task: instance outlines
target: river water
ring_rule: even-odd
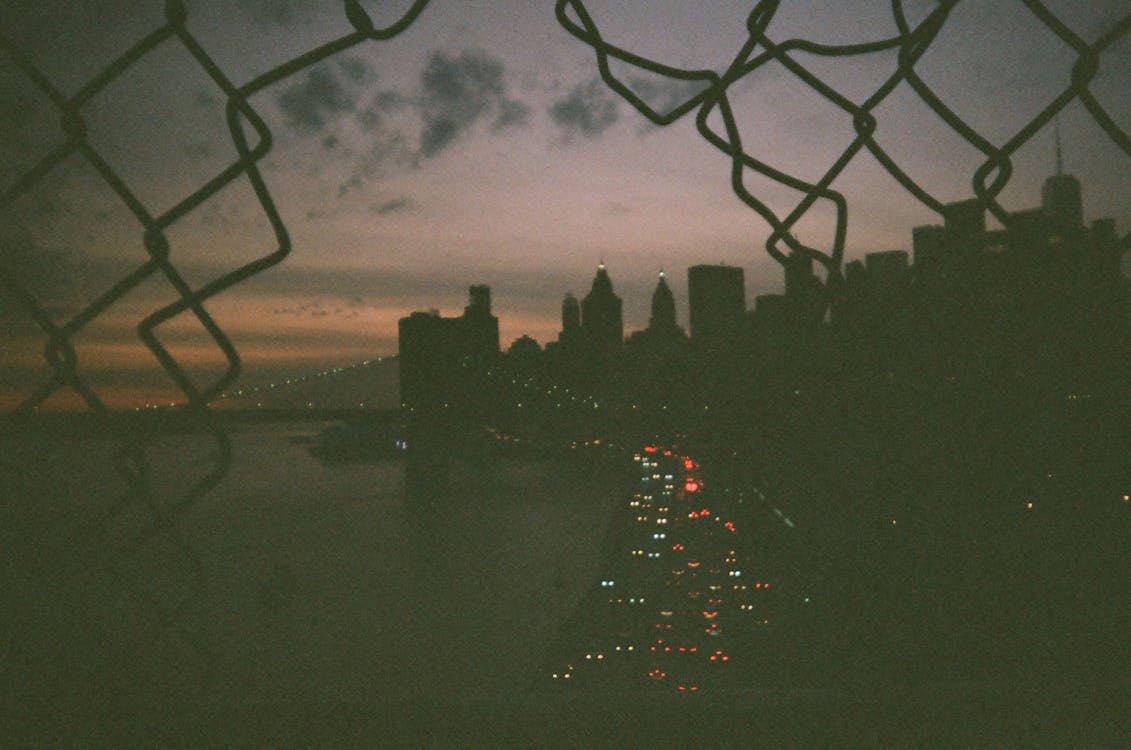
[[[1006,687],[958,683],[940,687],[917,676],[886,693],[845,688],[801,693],[780,678],[803,664],[823,670],[832,660],[812,656],[833,631],[825,620],[786,639],[768,635],[774,622],[797,623],[806,598],[806,576],[782,567],[773,541],[754,526],[786,528],[784,515],[769,505],[756,515],[689,456],[662,446],[625,457],[625,471],[596,470],[592,461],[506,457],[484,464],[456,461],[447,490],[423,503],[406,497],[403,460],[324,464],[310,455],[310,441],[326,425],[298,423],[241,426],[232,432],[232,464],[218,484],[178,515],[175,504],[215,467],[216,447],[206,435],[163,435],[147,447],[150,497],[128,493],[111,438],[88,435],[9,435],[0,445],[0,573],[6,605],[0,612],[1,707],[5,716],[30,718],[43,736],[113,743],[128,722],[141,722],[138,736],[172,745],[168,731],[202,739],[225,737],[232,723],[253,725],[247,736],[318,737],[340,744],[339,726],[364,726],[370,740],[391,720],[417,742],[437,714],[461,716],[462,731],[522,730],[529,746],[545,746],[545,721],[564,721],[563,746],[636,742],[642,735],[700,737],[702,730],[752,740],[778,735],[846,746],[950,738],[952,745],[1030,743],[1039,727],[1043,739],[1077,737],[1083,728],[1105,743],[1114,724],[1088,722],[1086,704],[1100,716],[1108,704],[1051,702],[1044,692],[1020,696]],[[435,746],[484,746],[448,733]],[[841,659],[841,685],[853,680],[857,664]],[[795,651],[766,663],[787,639]],[[177,723],[170,707],[196,707]],[[652,716],[685,716],[668,726]],[[593,726],[614,727],[608,735],[593,735]]]
[[[602,540],[621,487],[556,461],[502,458],[489,472],[453,472],[450,492],[428,503],[428,511],[405,497],[403,460],[325,465],[312,457],[305,441],[324,425],[270,424],[242,427],[232,433],[233,462],[225,477],[174,522],[175,533],[146,534],[151,517],[142,498],[117,498],[126,485],[113,468],[111,441],[45,439],[5,451],[7,579],[22,605],[7,617],[6,640],[25,670],[15,695],[80,697],[87,688],[71,679],[73,668],[127,693],[144,687],[251,703],[296,700],[371,701],[416,694],[444,700],[473,695],[520,693],[538,682],[538,666],[559,628],[597,574]],[[167,435],[148,450],[157,504],[173,502],[214,466],[211,438]]]

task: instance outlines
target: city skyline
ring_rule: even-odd
[[[782,290],[782,271],[764,252],[770,228],[730,192],[727,160],[701,142],[689,117],[669,128],[654,128],[598,81],[591,50],[571,39],[553,20],[552,3],[513,12],[497,3],[477,2],[454,7],[433,2],[400,40],[351,50],[266,89],[252,101],[276,138],[264,171],[295,248],[285,263],[209,301],[209,308],[242,355],[244,384],[395,353],[397,318],[419,308],[459,311],[469,282],[492,286],[504,344],[526,333],[545,344],[557,333],[556,301],[568,290],[580,297],[597,261],[605,261],[623,298],[626,330],[644,328],[656,272],[667,268],[681,326],[688,327],[686,280],[673,269],[720,262],[746,269],[746,299]],[[165,208],[227,162],[221,97],[185,56],[170,44],[157,49],[83,109],[93,139],[154,210]],[[1003,140],[1060,90],[1073,58],[1018,2],[989,5],[960,4],[919,72],[988,137]],[[141,232],[112,195],[76,158],[4,212],[5,245],[22,247],[16,271],[34,270],[33,286],[60,318],[94,297],[138,262]],[[115,2],[96,15],[81,9],[11,5],[3,11],[6,33],[66,92],[162,21],[158,4]],[[339,7],[274,2],[238,3],[187,3],[188,26],[238,83],[344,30]],[[756,152],[813,180],[851,137],[851,126],[777,68],[745,84],[736,95],[737,116]],[[714,2],[690,17],[673,3],[619,9],[594,2],[589,9],[614,41],[681,65],[719,69],[740,37],[751,2]],[[74,339],[83,373],[112,406],[138,405],[140,392],[179,394],[136,337],[136,322],[170,297],[163,283],[146,283]],[[235,185],[175,226],[169,237],[179,267],[195,285],[269,250],[271,238],[244,185]],[[879,112],[883,142],[896,158],[946,202],[971,197],[970,177],[982,157],[943,128],[907,92]],[[938,220],[866,157],[855,161],[834,185],[849,199],[846,263],[872,251],[910,248],[910,228]],[[1083,179],[1086,219],[1112,216],[1122,234],[1131,222],[1125,199],[1131,187],[1123,156],[1076,101],[1059,116],[1066,169]],[[1,90],[16,105],[4,119],[5,184],[36,161],[60,133],[51,109],[9,63]],[[893,32],[889,3],[875,2],[847,11],[784,3],[769,33],[842,44]],[[43,337],[27,320],[7,326],[3,401],[12,406],[51,373],[42,357]],[[1038,184],[1053,170],[1053,129],[1045,126],[1013,156],[1013,176],[999,200],[1012,211],[1036,204]],[[163,325],[162,336],[191,371],[214,375],[223,360],[189,315]],[[892,68],[893,54],[831,67],[806,58],[827,79],[859,99]],[[1116,96],[1129,73],[1113,63],[1127,46],[1125,38],[1105,52],[1092,88],[1117,122],[1127,122],[1126,103]],[[1092,40],[1118,20],[1119,3],[1095,3],[1084,9],[1055,8],[1081,36]],[[815,210],[797,232],[818,247],[828,243],[832,217]],[[795,198],[770,182],[751,186],[778,211],[787,211]],[[637,81],[661,103],[687,95],[687,88]],[[922,20],[935,4],[907,3],[911,22]],[[1000,56],[987,47],[1000,32],[1014,41]],[[59,56],[51,53],[60,38],[82,54]],[[1000,74],[987,86],[986,70]]]
[[[1131,179],[1131,11],[1126,0],[702,0],[320,0],[12,0],[0,6],[0,424],[0,528],[4,528],[3,704],[16,743],[151,746],[181,744],[459,746],[735,746],[1125,746],[1131,557]]]
[[[1077,393],[1089,379],[1080,375],[1095,363],[1084,342],[1089,337],[1119,347],[1131,298],[1120,264],[1125,251],[1109,217],[1084,223],[1079,179],[1059,171],[1044,181],[1040,206],[1013,214],[1006,230],[987,228],[987,210],[974,199],[946,204],[943,223],[915,227],[912,253],[883,250],[849,262],[841,282],[823,288],[811,262],[790,260],[785,269],[785,294],[760,295],[747,305],[742,267],[700,264],[687,268],[689,337],[677,323],[675,299],[661,270],[653,293],[648,327],[627,335],[621,314],[623,303],[603,262],[598,265],[588,294],[580,303],[569,293],[562,302],[560,333],[542,349],[528,335],[514,341],[508,351],[500,340],[500,318],[492,314],[490,288],[479,284],[469,287],[469,303],[460,317],[443,318],[437,310],[411,313],[399,323],[401,406],[407,409],[456,408],[462,401],[477,402],[476,388],[467,391],[466,380],[480,367],[490,375],[506,350],[513,367],[537,372],[539,361],[558,379],[607,398],[610,387],[633,402],[648,391],[664,405],[678,392],[677,401],[705,405],[718,390],[682,372],[695,363],[706,380],[733,364],[730,387],[760,388],[760,380],[799,356],[815,369],[840,346],[868,349],[882,340],[887,379],[947,380],[970,376],[1000,386],[1002,379],[1029,377],[1013,371],[1044,349],[1042,370],[1060,387]],[[1008,359],[984,347],[987,335],[1001,346],[1026,343]],[[646,384],[664,370],[677,374],[656,390]],[[930,367],[912,361],[924,354],[943,357]],[[844,380],[862,376],[846,358]],[[684,392],[675,385],[682,377],[696,385]],[[897,349],[911,359],[898,365]]]

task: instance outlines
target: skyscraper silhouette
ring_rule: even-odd
[[[986,223],[984,206],[976,198],[952,203],[946,205],[943,212],[946,235],[948,239],[947,252],[951,254],[970,253],[979,253],[985,246]]]
[[[566,293],[562,303],[561,315],[562,325],[562,337],[563,341],[567,338],[573,338],[578,335],[581,327],[581,311],[580,306],[576,298],[570,293]]]
[[[1057,174],[1046,179],[1042,191],[1042,204],[1041,209],[1052,232],[1060,234],[1078,232],[1083,226],[1083,214],[1080,182],[1073,175]]]
[[[610,278],[602,261],[598,266],[590,291],[581,303],[582,320],[581,329],[585,347],[595,354],[602,355],[612,354],[620,350],[623,340],[622,301],[614,292]]]
[[[648,331],[657,336],[666,337],[682,337],[682,331],[676,323],[675,303],[673,294],[667,284],[664,272],[660,271],[657,285],[653,293]]]
[[[561,311],[562,327],[559,337],[559,344],[563,351],[574,355],[581,347],[581,310],[579,302],[571,293],[567,293],[563,301]]]
[[[469,290],[469,302],[458,325],[458,334],[462,340],[460,346],[464,354],[497,353],[499,349],[499,333],[498,318],[491,313],[490,288],[485,285],[472,285]]]
[[[491,313],[489,287],[484,285],[470,286],[470,298],[463,315],[457,318],[443,318],[437,311],[415,312],[399,321],[400,386],[402,403],[409,408],[427,410],[441,408],[456,401],[463,384],[459,376],[459,365],[464,359],[482,360],[499,353],[499,337],[498,318]]]
[[[728,340],[732,341],[741,334],[745,312],[745,295],[744,274],[742,268],[722,265],[699,265],[688,268],[689,294],[689,312],[692,343],[713,347],[724,346]]]
[[[1064,173],[1059,126],[1055,130],[1056,173],[1045,180],[1042,191],[1042,210],[1051,230],[1057,234],[1074,232],[1083,227],[1083,214],[1080,182],[1073,176]]]

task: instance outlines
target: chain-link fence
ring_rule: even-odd
[[[164,22],[70,94],[63,90],[32,61],[20,41],[0,29],[0,50],[52,104],[60,120],[63,142],[0,192],[0,213],[37,188],[66,160],[78,157],[94,171],[136,221],[147,254],[124,276],[80,310],[61,320],[12,269],[0,265],[0,287],[41,331],[49,375],[18,407],[17,414],[29,415],[60,391],[71,389],[90,410],[115,426],[107,407],[85,374],[74,345],[75,338],[150,278],[164,278],[176,292],[176,300],[150,312],[138,326],[137,337],[184,396],[186,418],[213,441],[204,471],[186,487],[164,487],[173,497],[158,492],[144,436],[127,429],[115,432],[122,445],[113,458],[122,482],[115,504],[91,525],[55,541],[60,550],[80,543],[95,548],[103,542],[98,532],[121,508],[144,509],[145,518],[117,540],[114,555],[83,575],[122,575],[122,562],[143,542],[157,537],[179,558],[198,589],[203,576],[201,560],[177,530],[183,514],[217,485],[231,469],[232,451],[228,436],[208,405],[239,378],[241,355],[206,307],[211,299],[286,259],[292,242],[260,167],[272,149],[272,133],[250,99],[325,59],[367,42],[393,39],[414,23],[429,1],[415,0],[397,21],[379,28],[358,0],[344,0],[343,11],[352,31],[242,83],[234,82],[191,32],[183,2],[166,0]],[[847,231],[847,199],[831,186],[855,158],[867,151],[913,198],[942,215],[944,203],[912,178],[876,137],[878,108],[898,86],[909,85],[942,123],[985,156],[970,180],[980,205],[1008,227],[1012,216],[997,200],[1010,181],[1014,154],[1073,102],[1079,102],[1118,148],[1131,157],[1131,138],[1090,91],[1104,52],[1131,32],[1131,12],[1089,43],[1038,0],[1019,0],[1043,26],[1074,51],[1076,58],[1068,84],[1041,111],[1001,144],[990,141],[945,103],[916,72],[916,65],[939,35],[959,0],[942,0],[921,22],[911,25],[902,0],[891,0],[897,36],[851,45],[825,45],[802,39],[774,40],[768,31],[780,1],[759,1],[746,19],[746,38],[724,71],[678,68],[606,42],[582,0],[557,0],[554,10],[564,30],[593,49],[601,79],[651,122],[664,126],[694,112],[698,133],[730,161],[730,181],[736,195],[772,228],[765,250],[781,265],[794,256],[818,262],[826,269],[829,285],[839,279]],[[114,82],[167,44],[187,52],[223,97],[229,137],[239,157],[166,211],[154,213],[87,136],[83,111]],[[736,84],[772,62],[780,65],[851,120],[856,136],[816,182],[809,182],[758,158],[745,148],[729,93]],[[189,283],[174,259],[169,232],[228,186],[246,180],[274,234],[275,250],[197,286]],[[849,98],[801,63],[794,52],[829,58],[848,58],[884,51],[897,51],[899,68],[862,103]],[[161,326],[182,315],[197,320],[226,364],[223,374],[200,386],[160,335]],[[697,93],[667,110],[656,110],[611,66],[614,61],[675,81],[703,84]],[[813,247],[799,241],[792,230],[822,200],[834,205],[837,225],[830,248]],[[789,212],[781,216],[745,184],[752,172],[804,195]],[[159,598],[150,603],[160,623],[174,625],[187,597]],[[1131,232],[1120,239],[1122,250],[1131,249]],[[722,118],[721,131],[710,124],[715,112]]]
[[[365,43],[394,39],[413,24],[429,1],[415,0],[390,25],[377,26],[359,0],[344,0],[343,11],[351,31],[243,82],[234,81],[191,31],[184,2],[169,0],[164,4],[164,22],[70,93],[62,89],[33,60],[23,41],[0,28],[0,52],[51,104],[59,118],[63,141],[0,191],[0,213],[42,185],[67,161],[77,158],[90,167],[134,219],[145,250],[128,272],[78,311],[63,317],[48,301],[35,296],[17,264],[0,263],[0,290],[14,308],[41,331],[48,375],[5,420],[5,427],[25,434],[7,436],[5,462],[14,472],[0,483],[0,498],[20,519],[62,511],[48,534],[33,523],[33,539],[8,539],[5,601],[13,604],[2,620],[6,714],[17,716],[13,689],[32,675],[45,681],[66,657],[39,658],[55,647],[28,648],[34,632],[53,620],[23,611],[53,606],[73,609],[53,621],[90,617],[92,608],[78,606],[88,591],[115,591],[98,583],[110,580],[131,590],[131,604],[147,610],[142,624],[118,622],[122,633],[150,632],[153,639],[175,627],[187,604],[200,594],[205,573],[197,552],[181,536],[184,514],[231,470],[232,444],[208,404],[240,376],[240,353],[207,310],[209,300],[286,259],[293,244],[260,167],[273,147],[273,134],[250,101],[252,97],[330,57]],[[228,133],[238,157],[166,211],[156,213],[88,136],[84,112],[117,81],[172,45],[187,53],[224,100]],[[175,465],[154,466],[152,452],[163,439],[130,421],[115,418],[90,382],[73,344],[76,338],[152,277],[165,279],[176,293],[175,300],[149,312],[137,327],[137,337],[183,395],[184,408],[179,412],[191,431],[208,437],[212,448],[173,448],[180,458]],[[177,264],[169,236],[174,228],[229,186],[242,181],[249,185],[274,235],[275,250],[197,285],[190,284]],[[81,466],[48,465],[53,436],[38,436],[32,413],[67,388],[77,395],[98,424],[81,428],[79,437],[95,435],[84,452],[91,462],[107,462],[118,476],[114,481],[98,470],[99,486],[69,487],[67,475],[90,476]],[[196,319],[226,363],[223,372],[213,381],[200,386],[162,339],[161,326],[182,315]],[[41,496],[43,484],[75,500],[56,509]],[[180,628],[176,635],[191,648],[199,648],[190,629]],[[74,664],[64,680],[73,680],[83,667]],[[92,620],[77,629],[82,632],[98,626]],[[48,632],[40,638],[60,639]]]
[[[960,0],[942,0],[918,25],[910,25],[903,0],[891,0],[892,15],[899,32],[897,36],[847,45],[822,44],[803,39],[774,40],[767,31],[781,4],[780,0],[758,1],[746,19],[747,37],[723,72],[675,67],[606,42],[582,0],[557,0],[556,12],[559,22],[571,35],[593,48],[601,79],[638,111],[656,125],[667,125],[694,111],[697,129],[704,139],[731,159],[731,184],[736,195],[773,228],[765,246],[768,253],[783,266],[794,255],[821,263],[834,280],[839,276],[847,231],[847,201],[832,185],[857,156],[867,151],[912,197],[942,215],[944,203],[922,186],[885,150],[875,135],[878,123],[875,112],[902,83],[909,86],[946,126],[986,157],[970,179],[979,204],[1009,228],[1012,216],[997,200],[1011,178],[1015,153],[1073,102],[1078,100],[1116,146],[1131,157],[1131,139],[1088,88],[1100,69],[1100,55],[1131,31],[1131,13],[1121,18],[1090,44],[1038,0],[1020,0],[1041,24],[1072,49],[1076,57],[1069,83],[1036,115],[999,146],[981,134],[941,98],[916,72],[916,65],[938,37]],[[851,120],[856,136],[816,182],[807,182],[759,158],[745,148],[728,92],[738,83],[773,62],[781,65],[811,90],[840,110]],[[897,50],[899,67],[868,98],[858,103],[830,85],[798,59],[797,52],[825,58],[849,58]],[[633,87],[630,80],[613,72],[612,60],[678,82],[702,83],[701,91],[663,111],[652,108]],[[820,200],[830,201],[836,208],[836,228],[831,248],[821,249],[809,246],[794,237],[793,229]],[[748,173],[755,173],[804,194],[796,206],[783,217],[745,186]],[[722,119],[722,131],[713,128],[709,121],[716,110]],[[1122,239],[1122,249],[1131,248],[1131,232]]]
[[[1051,92],[1048,103],[1000,143],[981,133],[922,78],[916,67],[947,28],[961,0],[938,0],[917,24],[911,22],[908,2],[891,0],[890,10],[898,35],[850,44],[824,44],[802,38],[774,39],[770,27],[784,4],[778,0],[760,0],[747,15],[742,42],[722,71],[679,67],[640,54],[606,40],[583,0],[557,0],[554,11],[561,26],[576,39],[592,48],[601,80],[654,125],[666,126],[693,114],[698,134],[731,161],[729,175],[733,193],[772,228],[764,249],[788,273],[797,260],[806,268],[816,261],[825,271],[818,309],[825,312],[844,281],[842,270],[848,226],[848,199],[832,185],[861,157],[868,153],[914,200],[946,219],[948,205],[921,183],[883,146],[877,112],[896,90],[910,88],[941,126],[977,150],[982,159],[968,179],[980,211],[988,211],[1008,232],[1018,217],[998,200],[1013,176],[1015,155],[1038,134],[1054,127],[1061,112],[1077,102],[1115,147],[1131,158],[1131,137],[1092,92],[1093,83],[1104,66],[1118,68],[1123,64],[1113,48],[1131,32],[1131,12],[1108,22],[1089,42],[1040,0],[1015,0],[1050,36],[1071,50],[1072,60],[1065,85]],[[850,122],[856,136],[829,162],[818,180],[808,182],[746,144],[732,98],[742,82],[775,65],[790,73],[795,85],[829,103]],[[818,71],[821,60],[852,60],[886,52],[897,56],[895,69],[861,101],[828,83]],[[794,230],[809,214],[817,214],[822,202],[835,208],[835,230],[828,246],[816,247],[801,241]],[[660,109],[648,102],[649,83],[642,73],[687,86],[693,93]],[[760,185],[781,185],[801,195],[789,211],[776,211],[761,190],[747,187],[754,178],[765,178]],[[1131,249],[1131,231],[1117,239],[1119,256]],[[883,430],[877,423],[860,424],[866,434]],[[768,101],[758,103],[769,110],[781,103]]]

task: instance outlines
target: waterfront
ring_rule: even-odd
[[[449,493],[432,499],[429,510],[404,498],[405,463],[397,459],[323,465],[309,453],[310,440],[326,426],[318,423],[263,423],[232,430],[233,460],[228,474],[178,521],[184,548],[162,533],[138,546],[128,540],[146,527],[144,498],[115,504],[122,487],[107,438],[38,436],[4,444],[4,591],[5,714],[38,721],[57,737],[114,738],[120,733],[210,732],[223,738],[236,728],[252,736],[311,737],[340,741],[348,729],[361,737],[434,736],[442,747],[460,736],[497,737],[516,731],[534,744],[545,721],[562,727],[561,745],[724,732],[727,738],[837,738],[856,745],[876,738],[942,738],[941,746],[968,746],[970,738],[1094,737],[1106,743],[1119,728],[1107,719],[1081,724],[1081,705],[1104,713],[1122,694],[1106,672],[1087,684],[1062,673],[1060,681],[1013,683],[986,669],[975,680],[966,666],[986,654],[1009,654],[1008,644],[981,643],[972,656],[952,651],[954,644],[994,633],[984,621],[953,629],[969,613],[984,615],[994,584],[953,597],[969,580],[961,578],[913,609],[907,597],[876,601],[877,582],[868,580],[831,603],[815,552],[804,569],[790,568],[800,557],[782,535],[794,532],[763,498],[723,499],[726,483],[688,455],[627,462],[624,475],[606,461],[503,457],[483,463],[461,458],[451,469]],[[657,490],[682,483],[683,498],[711,497],[709,524],[734,522],[744,545],[722,549],[726,557],[744,556],[743,576],[795,604],[814,587],[818,618],[798,619],[747,646],[734,638],[734,653],[763,661],[727,663],[735,679],[703,683],[693,696],[672,683],[655,692],[631,680],[584,680],[563,696],[544,667],[557,647],[583,659],[596,637],[616,649],[606,618],[591,617],[594,592],[608,596],[614,576],[619,598],[664,596],[672,590],[644,570],[651,554],[704,526],[698,518],[677,531],[676,507],[643,523],[626,517],[648,493],[632,486],[646,468]],[[149,451],[155,498],[175,498],[213,466],[210,437],[169,433],[153,440]],[[1066,621],[1051,591],[1040,633]],[[1043,678],[1059,669],[1063,658],[1045,649],[1034,673]],[[742,606],[754,602],[734,600],[726,618],[748,613]],[[917,573],[910,583],[942,586]],[[628,630],[657,619],[624,620]],[[922,644],[945,634],[932,652]],[[705,486],[687,493],[689,477]],[[621,558],[636,549],[638,566]],[[1081,632],[1106,633],[1096,622]]]
[[[167,696],[253,704],[292,701],[378,701],[416,695],[442,701],[478,694],[519,691],[532,680],[541,651],[594,573],[615,489],[546,461],[516,460],[460,485],[427,515],[405,502],[403,461],[322,465],[294,437],[314,435],[322,426],[266,424],[233,431],[233,463],[228,476],[181,518],[182,540],[200,562],[199,581],[183,551],[159,534],[138,547],[124,541],[143,527],[144,507],[111,505],[120,485],[110,459],[111,445],[100,442],[27,445],[6,450],[4,524],[6,587],[17,606],[6,613],[9,657],[8,705],[63,695],[81,702],[141,698],[152,688]],[[167,436],[150,448],[157,497],[170,497],[210,468],[208,437]],[[179,610],[166,626],[156,612]],[[69,680],[72,668],[87,676],[80,685]]]

